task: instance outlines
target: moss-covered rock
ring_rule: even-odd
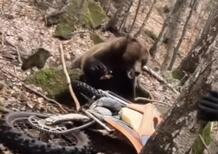
[[[69,39],[71,36],[72,32],[76,30],[76,27],[83,26],[87,28],[91,28],[93,29],[98,27],[107,20],[107,18],[106,14],[98,2],[96,2],[93,0],[70,0],[69,4],[66,10],[66,12],[61,15],[61,19],[59,15],[58,18],[60,18],[59,22],[56,28],[54,36],[63,39]]]
[[[73,31],[75,30],[74,25],[67,22],[63,22],[63,23],[57,25],[54,35],[54,37],[60,38],[61,39],[66,40],[70,39],[72,35],[72,31]]]
[[[85,11],[87,12],[84,15],[84,21],[86,21],[87,26],[92,28],[96,28],[100,26],[106,19],[107,18],[106,14],[103,9],[100,5],[100,3],[95,2],[91,0],[87,0],[87,3],[88,5]]]
[[[27,83],[32,84],[33,84],[40,87],[45,91],[47,92],[49,97],[54,98],[55,98],[55,96],[60,94],[67,90],[68,88],[65,75],[63,71],[52,68],[48,68],[48,69],[41,70],[28,77],[26,80]],[[71,80],[78,80],[80,76],[83,73],[78,69],[73,69],[75,70],[70,70],[69,73]]]

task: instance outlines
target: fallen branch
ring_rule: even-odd
[[[57,105],[64,113],[68,113],[68,111],[63,108],[61,104],[56,101],[52,99],[37,91],[28,86],[23,83],[22,86],[23,84],[23,88],[24,87],[30,91],[41,97],[42,97],[46,100],[52,103]]]
[[[43,98],[49,102],[50,102],[58,106],[64,113],[68,113],[68,111],[63,108],[61,104],[53,99],[52,99],[37,91],[31,88],[26,85],[25,84],[22,79],[21,79],[13,74],[13,73],[6,71],[2,69],[1,70],[3,73],[8,74],[16,78],[18,79],[16,80],[19,80],[22,84],[22,86],[35,94]]]
[[[60,43],[60,50],[59,48],[62,63],[63,69],[64,72],[67,80],[67,82],[69,89],[71,95],[75,103],[76,109],[78,112],[80,109],[80,104],[74,92],[72,87],[70,78],[66,67],[64,56],[63,47],[62,43]]]
[[[154,77],[160,82],[164,83],[167,87],[173,91],[174,93],[179,94],[179,92],[168,83],[167,82],[164,78],[159,75],[154,71],[150,68],[146,66],[143,66],[143,70],[147,72]]]

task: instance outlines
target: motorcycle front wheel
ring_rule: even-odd
[[[67,134],[56,134],[52,133],[44,132],[34,127],[29,123],[28,118],[32,116],[46,117],[46,115],[37,113],[27,112],[12,112],[5,115],[0,121],[0,131],[1,133],[0,138],[0,142],[2,143],[16,153],[27,154],[91,154],[91,150],[90,141],[88,137],[85,133],[81,131],[75,132],[71,132]]]

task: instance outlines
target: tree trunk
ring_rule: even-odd
[[[124,26],[126,26],[126,22],[130,11],[131,6],[133,5],[133,1],[130,1],[127,12],[126,13],[123,19],[121,25],[120,23],[119,31],[126,31],[123,29],[127,28]]]
[[[198,135],[199,132],[204,125],[205,127],[205,122],[198,121],[196,116],[197,114],[197,102],[201,96],[206,94],[210,90],[214,90],[218,91],[218,48],[215,46],[218,42],[218,18],[217,11],[209,27],[210,27],[200,41],[198,41],[202,43],[197,45],[194,51],[198,51],[202,53],[200,58],[200,62],[190,79],[185,84],[182,91],[175,104],[174,108],[170,111],[165,120],[162,124],[158,129],[157,134],[151,137],[148,142],[144,147],[141,153],[144,154],[186,154],[190,152],[190,149]]]
[[[206,51],[207,51],[209,41],[211,40],[209,39],[215,39],[213,38],[209,38],[209,36],[211,36],[213,32],[211,29],[215,24],[216,26],[215,20],[216,22],[215,14],[218,13],[218,11],[217,10],[213,10],[215,11],[212,11],[208,18],[203,31],[199,40],[195,43],[193,47],[189,53],[182,61],[175,71],[174,72],[178,79],[182,79],[185,75],[189,75],[188,76],[194,72],[199,62],[199,60],[202,55]],[[204,44],[204,46],[201,45]],[[205,35],[208,34],[210,35]],[[214,35],[213,37],[215,37]]]
[[[189,5],[191,0],[177,0],[176,4],[175,5],[174,10],[170,17],[169,22],[168,30],[165,36],[166,38],[167,36],[167,52],[165,56],[164,60],[162,64],[161,69],[163,71],[167,69],[172,58],[174,49],[175,49],[175,45],[178,39],[180,28],[182,17],[188,8]]]
[[[166,19],[165,20],[160,33],[159,34],[159,35],[156,41],[150,49],[150,53],[152,57],[156,57],[155,56],[158,50],[164,39],[164,38],[169,30],[171,31],[171,30],[176,28],[178,26],[176,26],[171,22],[175,22],[173,21],[177,20],[178,15],[175,15],[181,12],[181,7],[186,0],[176,0],[176,1],[175,5],[171,9]],[[175,18],[174,19],[174,20],[171,19]],[[177,21],[176,23],[178,23]]]
[[[163,38],[165,37],[163,37],[167,29],[167,26],[168,24],[166,20],[165,21],[159,34],[157,39],[153,45],[150,49],[149,51],[152,57],[155,58],[155,56],[159,48],[163,41]]]
[[[195,5],[197,1],[198,0],[193,0],[190,5],[190,10],[185,22],[184,26],[183,27],[181,36],[173,52],[173,55],[170,63],[168,69],[171,70],[176,60],[176,57],[179,51],[179,49],[181,45],[183,40],[186,33],[187,27],[190,19],[194,10]]]
[[[194,38],[196,41],[197,37],[198,39],[200,35],[198,34],[200,33],[199,26],[202,21],[201,20],[202,16],[206,13],[204,11],[206,10],[203,10],[198,14],[197,19],[195,23],[191,29],[190,32],[191,30],[191,34],[187,42],[187,46],[185,50],[188,51],[190,51],[190,47],[192,46]],[[196,30],[197,29],[197,35],[193,35],[196,33],[194,30]]]
[[[141,4],[142,0],[138,0],[138,4],[136,10],[134,18],[130,28],[129,33],[131,33],[135,24],[136,19],[138,15]]]
[[[117,7],[116,11],[113,15],[111,19],[109,21],[104,28],[106,30],[108,30],[115,34],[119,35],[123,33],[121,28],[120,30],[121,25],[122,27],[123,21],[124,21],[126,16],[129,12],[131,5],[132,7],[133,1],[134,0],[124,0],[120,1],[117,1]]]
[[[169,17],[170,17],[174,9],[175,5],[175,2],[172,6],[171,4],[170,11],[167,16],[164,22],[161,30],[157,38],[157,39],[150,49],[149,51],[152,57],[155,58],[155,56],[157,52],[163,41],[165,33],[166,33],[168,24]],[[175,1],[176,0],[171,0],[171,2]]]
[[[156,0],[153,0],[153,1],[147,14],[143,21],[142,25],[141,26],[134,36],[137,37],[141,32],[145,26],[151,14],[153,9],[156,2]]]

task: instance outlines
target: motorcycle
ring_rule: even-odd
[[[93,146],[99,146],[100,150],[104,141],[97,141],[98,136],[105,136],[109,135],[112,139],[114,143],[117,142],[112,138],[119,138],[120,141],[125,141],[124,145],[120,145],[120,148],[126,150],[125,154],[130,153],[128,154],[140,153],[143,145],[136,132],[130,125],[129,123],[122,120],[119,112],[131,102],[119,96],[112,92],[94,88],[80,81],[73,81],[73,86],[79,89],[81,95],[89,101],[84,105],[79,113],[72,113],[55,115],[53,114],[30,112],[11,112],[6,114],[0,121],[0,142],[16,152],[32,154],[57,154],[61,153],[66,154],[92,154],[100,152],[93,149]],[[93,139],[89,139],[91,135]],[[119,146],[119,142],[115,145]],[[151,137],[152,133],[149,134]]]

